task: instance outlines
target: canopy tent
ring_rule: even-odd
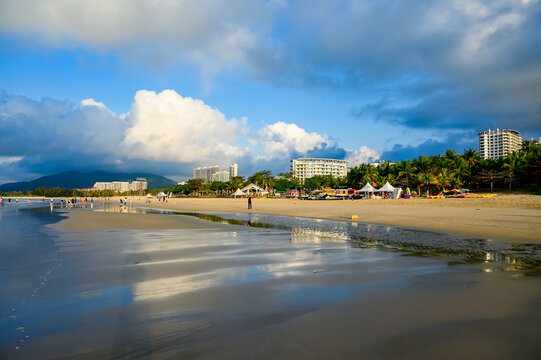
[[[154,197],[150,194],[147,194],[146,197],[148,198],[152,198]]]
[[[377,190],[375,191],[380,192],[393,192],[395,188],[388,183],[390,182],[386,182],[384,186]]]
[[[155,196],[160,197],[165,197],[168,195],[163,192],[160,192]]]
[[[245,193],[238,188],[232,195],[232,197],[236,198],[237,197],[247,196],[246,193]]]
[[[361,192],[374,192],[376,191],[374,187],[368,182],[367,182],[365,186],[361,189],[357,191]]]
[[[241,191],[246,194],[250,193],[254,193],[257,195],[265,195],[269,192],[252,183],[243,188]]]

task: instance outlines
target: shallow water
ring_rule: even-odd
[[[350,222],[282,216],[243,213],[207,212],[184,212],[135,207],[106,206],[96,211],[145,213],[156,214],[191,216],[217,223],[259,228],[273,228],[289,231],[293,242],[346,242],[349,247],[390,249],[403,252],[407,255],[428,257],[443,256],[452,264],[471,263],[497,263],[505,265],[499,270],[516,272],[515,276],[532,275],[541,275],[541,246],[537,244],[516,243],[511,245],[486,239],[461,237],[432,231],[356,222]]]
[[[46,208],[18,209],[0,209],[2,234],[0,241],[1,358],[232,358],[458,358],[536,358],[541,349],[538,345],[541,297],[540,277],[522,275],[532,273],[532,267],[513,266],[511,258],[486,256],[503,253],[484,240],[456,238],[441,234],[375,225],[246,214],[189,214],[223,224],[220,229],[112,231],[89,233],[61,232],[44,225],[62,220],[62,216]],[[114,207],[100,210],[117,211]]]

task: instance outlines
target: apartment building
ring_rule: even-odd
[[[220,167],[218,165],[205,167],[198,167],[193,170],[193,179],[202,179],[206,182],[217,181],[227,182],[232,178],[238,176],[238,164],[234,164],[230,165],[229,170],[220,171]]]
[[[481,156],[485,159],[495,159],[506,156],[509,154],[522,148],[522,139],[521,135],[518,131],[509,129],[502,129],[504,130],[497,129],[493,131],[489,129],[488,131],[483,131],[478,134],[479,138],[479,151]]]
[[[213,181],[226,182],[230,180],[230,173],[231,172],[223,170],[225,171],[219,171],[213,174],[211,180]]]
[[[300,180],[299,181],[303,182],[307,179],[317,175],[331,175],[335,177],[343,177],[347,175],[347,161],[343,160],[318,158],[300,158],[291,160],[291,171],[294,177]]]
[[[220,166],[216,165],[214,166],[202,167],[198,167],[193,170],[193,178],[196,179],[202,179],[206,182],[208,182],[212,181],[212,175],[220,171],[219,167]]]
[[[231,165],[230,164],[229,174],[229,178],[231,179],[237,176],[238,176],[238,165],[239,164],[235,163]]]

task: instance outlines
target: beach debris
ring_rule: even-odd
[[[357,214],[353,214],[351,217],[352,220],[358,220],[358,215]]]

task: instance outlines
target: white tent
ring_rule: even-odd
[[[160,192],[155,196],[160,197],[166,197],[167,196],[164,192]]]
[[[257,195],[265,195],[269,192],[252,183],[250,183],[250,184],[244,187],[241,191],[246,194],[250,193],[254,193]]]
[[[374,187],[368,182],[367,182],[365,186],[361,189],[357,191],[361,192],[374,192],[376,191]]]
[[[150,194],[147,194],[146,197],[148,198],[152,198],[154,197]]]
[[[384,186],[377,190],[377,192],[392,192],[394,191],[394,187],[389,184],[389,182],[386,182]]]
[[[232,194],[232,197],[236,198],[237,197],[247,196],[246,193],[245,193],[238,188],[235,192],[235,193]]]

